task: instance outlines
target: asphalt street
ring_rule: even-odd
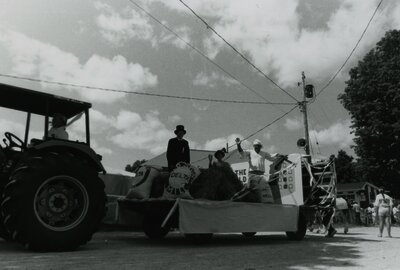
[[[377,238],[377,227],[353,227],[347,235],[343,234],[343,229],[338,228],[338,234],[333,238],[325,238],[322,234],[308,233],[303,241],[289,241],[283,233],[261,234],[251,238],[247,238],[239,234],[216,234],[210,242],[200,245],[194,245],[179,233],[171,233],[161,241],[152,241],[146,238],[142,233],[121,231],[101,232],[95,234],[93,240],[76,251],[59,253],[40,253],[32,252],[17,244],[0,240],[0,269],[158,269],[274,269],[284,270],[303,269],[400,269],[400,227],[393,228],[393,238]]]

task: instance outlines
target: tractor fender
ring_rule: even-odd
[[[74,142],[62,140],[57,140],[48,140],[41,143],[33,146],[32,148],[38,150],[44,150],[48,151],[53,149],[55,151],[62,149],[69,149],[73,152],[78,154],[82,154],[82,156],[86,157],[89,161],[95,167],[98,172],[106,173],[105,169],[101,162],[101,156],[97,155],[95,151],[86,144],[84,143]]]

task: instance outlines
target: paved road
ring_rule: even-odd
[[[186,239],[177,233],[171,233],[165,240],[156,242],[151,241],[139,233],[125,232],[101,232],[96,234],[91,242],[77,251],[60,253],[36,253],[23,249],[20,245],[7,243],[0,239],[0,269],[157,269],[272,269],[286,270],[313,269],[400,269],[400,227],[393,228],[393,238],[377,238],[377,228],[351,228],[349,235],[338,234],[332,239],[325,238],[321,235],[309,233],[304,241],[298,242],[288,241],[284,234],[268,234],[258,235],[252,238],[246,238],[237,234],[218,235],[205,245],[198,246],[190,244]]]

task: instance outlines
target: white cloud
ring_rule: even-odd
[[[284,125],[287,129],[291,131],[298,130],[302,128],[302,125],[300,121],[301,120],[295,119],[286,118]]]
[[[101,134],[110,130],[110,128],[114,126],[115,122],[115,118],[111,116],[108,116],[99,111],[95,109],[91,109],[90,112],[90,133],[93,134]],[[69,125],[69,130],[76,132],[82,133],[86,132],[85,128],[85,124],[84,115],[83,117],[74,123],[70,126]]]
[[[227,142],[229,146],[234,148],[235,149],[236,149],[235,140],[237,138],[243,138],[243,136],[239,134],[231,134],[230,136],[224,137],[215,138],[211,140],[206,141],[204,144],[203,149],[208,150],[217,150],[225,147],[226,149],[226,146]],[[246,140],[242,142],[242,147],[247,148],[249,148],[252,144],[248,141]]]
[[[190,43],[190,28],[186,26],[182,26],[174,29],[174,32],[176,32],[183,40],[178,38],[173,34],[169,32],[162,32],[160,36],[159,37],[155,37],[156,45],[158,41],[158,43],[171,44],[175,46],[180,49],[187,49],[188,47],[184,41],[182,41],[185,40],[185,41]]]
[[[267,139],[265,140],[270,140],[272,136],[271,132],[269,130],[267,133],[266,131],[263,135],[263,138]]]
[[[92,55],[85,63],[81,64],[79,58],[52,45],[35,40],[16,32],[4,30],[0,29],[0,44],[8,51],[13,64],[12,69],[14,74],[26,76],[52,81],[58,81],[62,82],[129,91],[142,91],[149,87],[153,87],[158,84],[157,76],[151,73],[148,68],[144,68],[140,64],[134,63],[128,63],[124,57],[119,55],[115,56],[111,59],[96,55]],[[108,103],[112,103],[126,96],[126,93],[120,93],[100,91],[87,89],[70,88],[77,91],[86,100]],[[43,84],[43,87],[54,89],[54,85]]]
[[[148,16],[141,12],[136,11],[130,7],[120,11],[116,11],[114,8],[107,4],[99,2],[95,2],[95,8],[101,12],[97,17],[95,22],[100,29],[100,32],[103,38],[115,46],[122,46],[127,44],[134,39],[138,39],[151,42],[151,45],[156,48],[161,44],[169,44],[181,49],[186,49],[188,48],[185,42],[178,38],[170,32],[164,29],[159,33],[155,32]],[[190,42],[190,28],[186,26],[173,27],[173,31],[179,35],[185,41]],[[163,21],[162,23],[168,25],[168,22]]]
[[[96,24],[100,27],[100,31],[103,37],[112,44],[116,46],[121,46],[126,42],[133,38],[137,38],[145,40],[151,40],[154,34],[153,29],[149,22],[149,18],[145,15],[131,8],[124,10],[121,14],[115,11],[110,5],[96,1],[95,5],[96,9],[102,12],[96,19]]]
[[[100,145],[96,140],[91,140],[91,148],[95,150],[96,153],[102,155],[102,156],[106,155],[110,155],[114,152],[111,149]]]
[[[301,29],[299,25],[300,15],[297,8],[300,3],[296,0],[274,1],[259,1],[206,0],[202,1],[186,1],[201,16],[211,23],[214,29],[241,51],[247,54],[257,66],[267,73],[273,73],[278,78],[278,82],[285,87],[292,86],[299,80],[300,73],[303,69],[309,77],[318,80],[325,80],[338,69],[357,41],[379,1],[351,0],[341,0],[338,9],[333,12],[327,21],[326,28],[306,29]],[[356,53],[364,52],[380,39],[384,31],[400,26],[400,18],[398,11],[400,7],[400,2],[394,1],[384,4],[371,24]],[[204,41],[204,45],[208,50],[208,54],[214,58],[221,50],[229,50],[221,40],[209,31],[209,36]],[[170,8],[186,14],[191,13],[177,1],[161,1]],[[385,8],[386,4],[391,7]]]
[[[351,123],[349,119],[344,121],[335,123],[326,129],[318,130],[320,131],[314,130],[310,130],[310,137],[314,138],[316,137],[320,145],[337,145],[340,147],[348,147],[353,144],[354,135],[350,133],[352,132],[350,127]]]
[[[201,72],[196,75],[196,76],[193,81],[194,86],[206,86],[211,88],[215,88],[216,87],[218,82],[222,82],[224,85],[229,86],[233,84],[238,84],[238,82],[228,77],[220,75],[216,72],[212,72],[211,74],[206,74],[205,72]]]
[[[110,140],[117,145],[123,148],[146,150],[153,154],[159,154],[166,150],[168,140],[174,136],[173,132],[162,123],[158,116],[158,114],[154,112],[147,113],[142,117],[140,114],[128,111],[121,111],[116,119],[115,127],[119,130],[119,133],[111,137]]]
[[[168,122],[173,123],[173,124],[177,123],[182,120],[182,117],[181,117],[177,115],[172,115],[174,116],[169,116],[168,118]]]

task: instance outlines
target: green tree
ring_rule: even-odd
[[[132,164],[127,164],[125,168],[125,171],[132,172],[136,172],[142,164],[146,162],[148,160],[144,159],[141,159],[143,160],[137,160],[131,165]]]
[[[356,182],[360,181],[360,177],[358,175],[356,171],[357,166],[355,161],[353,157],[349,155],[343,150],[339,150],[338,153],[337,157],[335,159],[335,165],[338,183],[345,183]]]
[[[400,30],[391,30],[378,42],[375,48],[370,51],[358,65],[349,71],[350,78],[346,83],[345,92],[338,97],[343,105],[350,113],[352,120],[352,126],[355,136],[355,152],[359,158],[359,166],[362,171],[363,180],[371,181],[377,185],[383,185],[397,196],[400,196],[400,142],[399,138],[400,134]]]

